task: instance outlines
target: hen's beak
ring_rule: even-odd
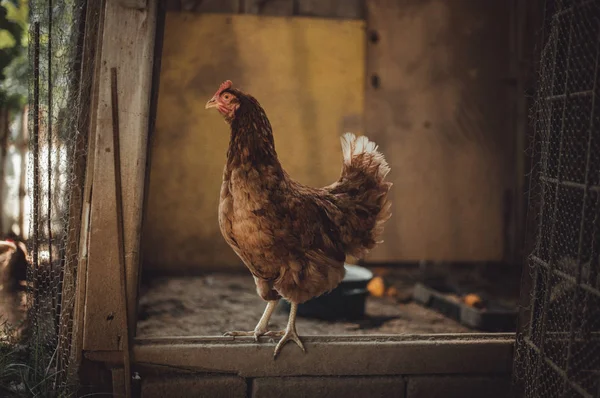
[[[217,103],[215,97],[213,97],[206,103],[205,108],[206,109],[215,108],[217,107]]]

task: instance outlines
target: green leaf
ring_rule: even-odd
[[[16,23],[25,31],[27,30],[29,22],[29,8],[27,0],[0,0],[0,5],[6,9],[7,13],[6,18],[10,21]]]
[[[6,30],[0,30],[0,50],[14,47],[17,43],[15,38],[12,33]]]

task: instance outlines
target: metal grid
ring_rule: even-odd
[[[528,260],[532,283],[529,311],[531,315],[528,324],[521,327],[517,340],[517,361],[515,376],[525,397],[600,397],[600,270],[599,257],[600,235],[600,85],[598,74],[600,53],[600,2],[587,0],[547,0],[545,6],[545,23],[538,81],[538,90],[533,115],[535,131],[534,151],[539,160],[533,170],[533,181],[537,194],[530,199],[530,211],[538,211],[536,226],[536,245]]]
[[[73,316],[75,297],[75,278],[77,267],[77,235],[73,233],[73,226],[77,224],[80,214],[72,210],[80,207],[81,185],[76,173],[86,159],[86,130],[81,128],[81,110],[90,99],[82,91],[81,60],[86,4],[85,0],[29,0],[30,13],[29,56],[31,75],[29,91],[29,137],[28,190],[31,196],[31,230],[28,244],[32,259],[28,275],[28,316],[27,341],[32,392],[37,396],[71,396],[76,388],[76,369],[71,344],[74,331]]]

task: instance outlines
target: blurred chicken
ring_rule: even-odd
[[[271,125],[264,110],[255,98],[232,87],[231,81],[225,81],[206,105],[206,109],[215,107],[224,117],[231,129],[230,141],[220,194],[219,221],[222,235],[254,276],[258,294],[268,302],[264,313],[254,330],[226,332],[230,336],[253,336],[258,341],[259,336],[282,336],[273,354],[276,358],[286,342],[292,340],[305,352],[304,346],[296,332],[295,321],[298,304],[332,290],[343,280],[345,256],[362,257],[377,244],[385,222],[391,215],[387,195],[392,183],[383,181],[390,169],[376,145],[366,138],[347,133],[341,138],[343,158],[342,172],[338,181],[324,188],[311,188],[294,181],[283,169],[276,154]],[[281,296],[291,303],[288,325],[284,331],[268,331],[268,322]]]
[[[26,280],[27,266],[27,255],[28,257],[26,245],[20,241],[11,239],[0,240],[0,266],[2,289],[11,290],[15,290],[23,286]]]

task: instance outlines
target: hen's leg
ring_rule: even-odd
[[[301,348],[303,352],[306,352],[305,348],[296,331],[295,323],[298,304],[291,303],[291,307],[290,312],[288,323],[285,332],[284,330],[283,336],[277,345],[274,352],[274,358],[276,358],[280,352],[283,346],[289,341],[293,341]]]
[[[268,323],[273,312],[277,304],[278,300],[274,300],[268,301],[265,310],[256,327],[254,331],[231,331],[224,334],[226,336],[254,336],[255,340],[258,341],[258,338],[263,335],[267,335],[272,336],[272,332],[268,332]]]

